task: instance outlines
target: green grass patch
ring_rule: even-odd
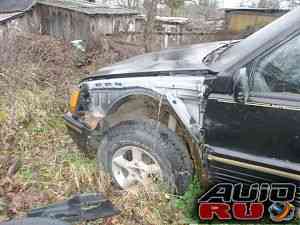
[[[200,182],[198,177],[194,176],[188,188],[188,189],[182,197],[177,200],[176,205],[177,208],[182,210],[185,217],[186,222],[190,224],[190,223],[194,223],[195,224],[200,223],[199,217],[198,216],[198,212],[197,201],[200,196],[203,192],[203,189]]]

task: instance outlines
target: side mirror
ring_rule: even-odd
[[[238,103],[244,104],[247,103],[249,96],[249,82],[247,74],[247,69],[245,68],[243,68],[239,70],[239,72],[236,76],[233,87],[233,94],[234,100]]]

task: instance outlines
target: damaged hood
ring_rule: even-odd
[[[96,75],[105,75],[120,74],[135,73],[158,72],[169,71],[173,71],[200,70],[212,70],[208,66],[203,63],[203,58],[213,51],[231,42],[229,41],[224,41],[220,42],[214,42],[202,44],[193,45],[183,48],[179,48],[169,49],[158,52],[151,53],[140,55],[107,67],[105,67],[97,71]]]

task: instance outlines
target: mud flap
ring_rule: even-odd
[[[34,209],[29,212],[27,216],[30,217],[37,217],[50,218],[72,223],[75,222],[79,222],[99,219],[100,218],[104,218],[113,216],[118,214],[121,212],[116,208],[114,207],[112,203],[108,200],[100,193],[92,193],[90,194],[79,194],[64,202],[53,204],[46,207]]]

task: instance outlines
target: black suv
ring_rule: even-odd
[[[139,183],[145,183],[148,177],[160,178],[173,190],[183,192],[187,186],[189,178],[198,169],[209,181],[216,182],[222,181],[250,183],[259,182],[291,182],[298,183],[300,179],[300,9],[297,8],[244,40],[218,42],[195,45],[179,49],[170,49],[135,57],[103,69],[80,82],[79,87],[71,96],[71,110],[65,117],[66,123],[79,145],[86,151],[96,150],[98,163],[111,174],[116,183],[123,188]]]

